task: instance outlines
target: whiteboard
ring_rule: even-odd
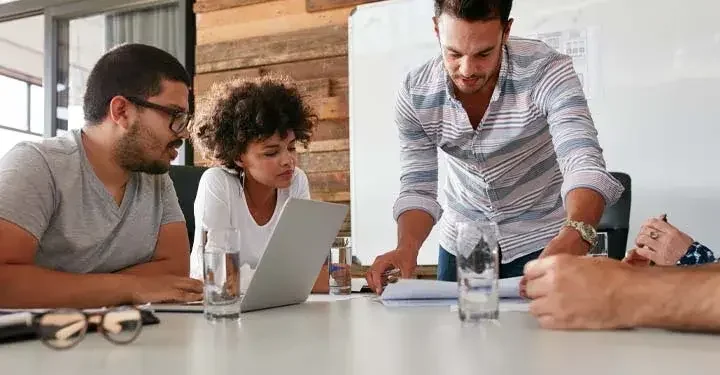
[[[581,77],[609,170],[627,172],[632,178],[632,203],[629,247],[641,225],[649,217],[667,213],[670,222],[705,244],[720,251],[720,226],[715,218],[720,214],[720,170],[718,152],[720,145],[720,25],[716,19],[720,11],[720,2],[709,0],[689,0],[685,2],[661,2],[651,0],[516,0],[512,14],[515,21],[511,35],[538,38],[572,56],[576,70]],[[365,264],[370,264],[376,256],[395,247],[397,237],[391,209],[399,191],[399,147],[393,112],[396,93],[407,72],[440,52],[432,28],[432,0],[392,0],[359,6],[350,18],[349,43],[351,190],[352,228],[355,255]],[[438,239],[435,229],[420,251],[418,264],[437,264]],[[445,182],[445,167],[440,160],[439,197]]]

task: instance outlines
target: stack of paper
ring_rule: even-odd
[[[457,282],[451,282],[431,280],[405,279],[400,279],[396,283],[390,284],[385,288],[379,300],[386,306],[447,306],[457,304],[458,292],[458,286]],[[498,285],[499,297],[506,299],[520,299],[519,290],[519,284],[521,277],[500,279]]]

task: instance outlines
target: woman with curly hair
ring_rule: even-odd
[[[201,178],[194,207],[196,223],[195,242],[191,256],[191,277],[199,279],[203,278],[202,257],[199,242],[201,228],[235,228],[241,232],[240,244],[241,262],[255,269],[265,247],[266,243],[278,221],[282,207],[289,198],[310,199],[308,178],[297,166],[296,143],[307,145],[311,137],[316,118],[309,107],[303,100],[298,90],[285,79],[276,77],[245,80],[237,79],[214,85],[206,96],[198,100],[198,109],[191,133],[193,143],[214,166],[206,171]]]

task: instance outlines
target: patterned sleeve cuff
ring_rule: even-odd
[[[609,206],[617,202],[624,190],[622,184],[618,181],[609,173],[605,171],[595,170],[586,170],[574,172],[566,177],[561,190],[563,201],[565,201],[567,194],[571,191],[578,188],[589,188],[601,194],[605,200],[606,206]]]
[[[679,260],[677,264],[685,266],[690,265],[696,265],[708,263],[712,263],[717,261],[712,250],[697,242],[694,242],[689,248],[684,256]]]
[[[421,210],[426,212],[432,216],[434,220],[434,224],[438,222],[442,214],[442,209],[439,203],[434,199],[419,195],[407,195],[399,197],[395,203],[393,211],[395,220],[397,221],[401,214],[407,211],[415,209]]]

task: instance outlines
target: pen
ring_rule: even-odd
[[[388,270],[384,272],[382,276],[387,279],[388,283],[396,283],[401,272],[399,268],[393,268],[395,269]]]

